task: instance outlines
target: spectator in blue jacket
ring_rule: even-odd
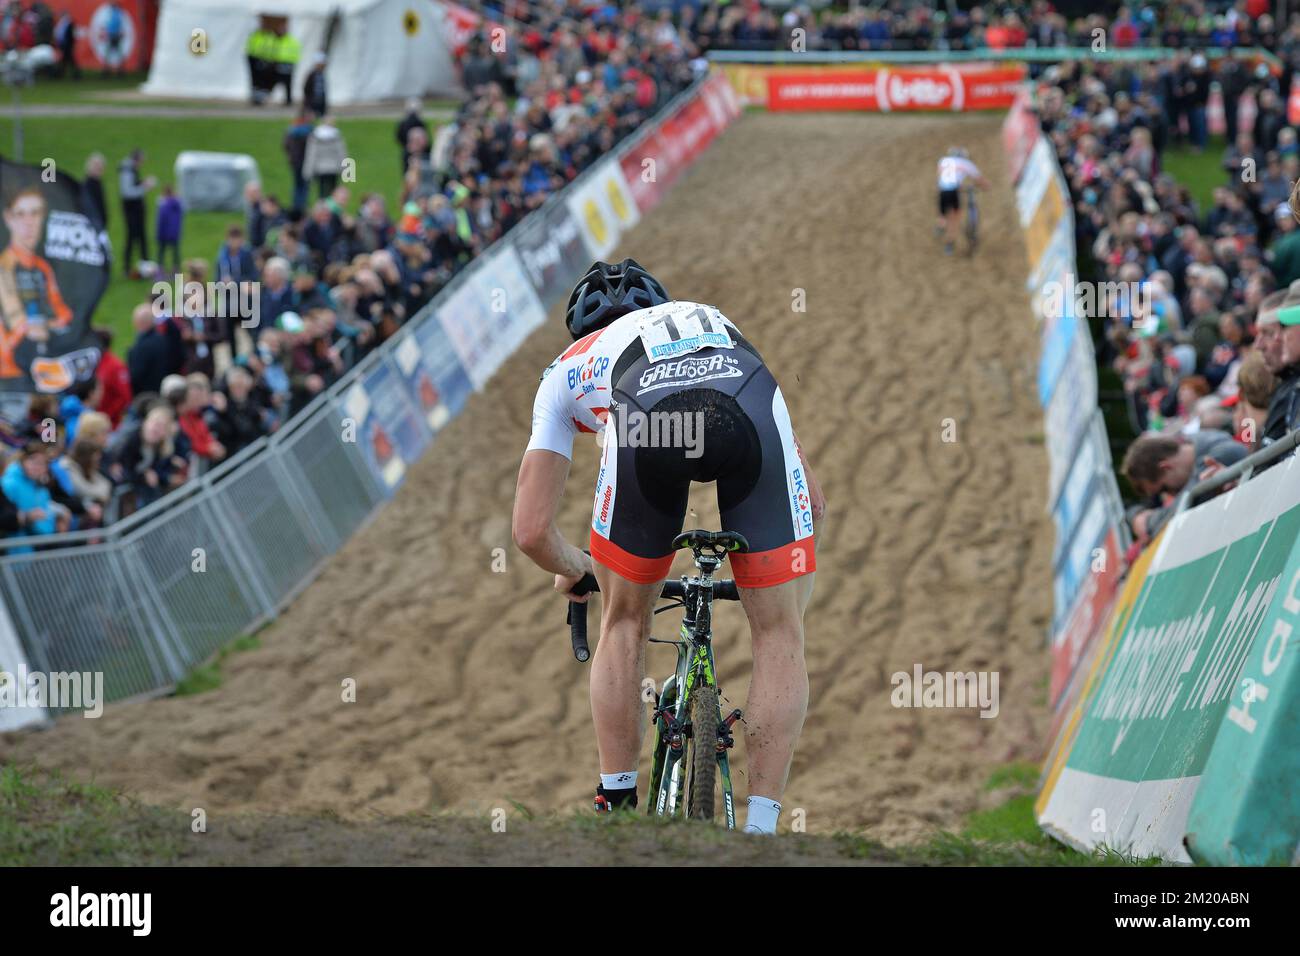
[[[282,257],[276,256],[269,259],[264,266],[260,290],[259,323],[257,333],[259,338],[263,331],[275,327],[278,317],[286,312],[296,311],[298,306],[298,295],[292,284],[292,271],[289,263]]]
[[[159,247],[158,262],[161,269],[167,269],[168,253],[171,252],[172,274],[181,272],[180,243],[183,219],[183,206],[180,200],[175,194],[172,186],[168,184],[162,187],[161,194],[156,213],[156,235]]]
[[[68,530],[71,516],[66,510],[55,506],[48,484],[49,470],[49,458],[44,443],[34,439],[25,445],[17,458],[10,462],[0,479],[0,489],[18,511],[19,536],[47,534]]]

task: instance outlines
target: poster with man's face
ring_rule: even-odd
[[[56,394],[93,375],[100,354],[89,327],[93,312],[109,281],[108,237],[86,216],[83,184],[53,167],[29,166],[0,159],[0,392],[38,391]]]

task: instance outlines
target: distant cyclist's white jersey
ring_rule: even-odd
[[[679,379],[682,385],[698,380],[696,364],[670,361],[703,348],[731,348],[735,344],[727,330],[737,327],[714,307],[687,301],[674,301],[624,315],[607,326],[575,342],[543,372],[535,401],[528,450],[546,449],[572,459],[573,440],[579,432],[597,433],[604,426],[609,408],[614,365],[630,344],[639,339],[653,362],[663,361],[660,387]]]
[[[946,156],[938,162],[938,188],[942,191],[954,190],[959,189],[967,178],[979,178],[981,174],[977,167],[970,161],[964,158]]]

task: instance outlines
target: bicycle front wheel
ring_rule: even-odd
[[[688,818],[712,822],[714,818],[715,793],[718,767],[717,758],[717,737],[719,718],[719,708],[716,688],[700,684],[691,693],[690,714],[692,728],[691,761],[691,777],[689,793]]]

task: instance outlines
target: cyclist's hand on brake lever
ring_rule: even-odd
[[[554,587],[556,591],[566,596],[568,600],[577,603],[586,603],[590,598],[590,594],[576,595],[571,591],[585,575],[570,576],[556,573]]]
[[[585,603],[589,600],[590,594],[577,595],[573,593],[573,588],[588,574],[594,574],[594,566],[589,553],[575,550],[574,559],[578,568],[578,573],[574,574],[556,573],[554,587],[556,591],[564,595],[571,601],[578,603]]]

